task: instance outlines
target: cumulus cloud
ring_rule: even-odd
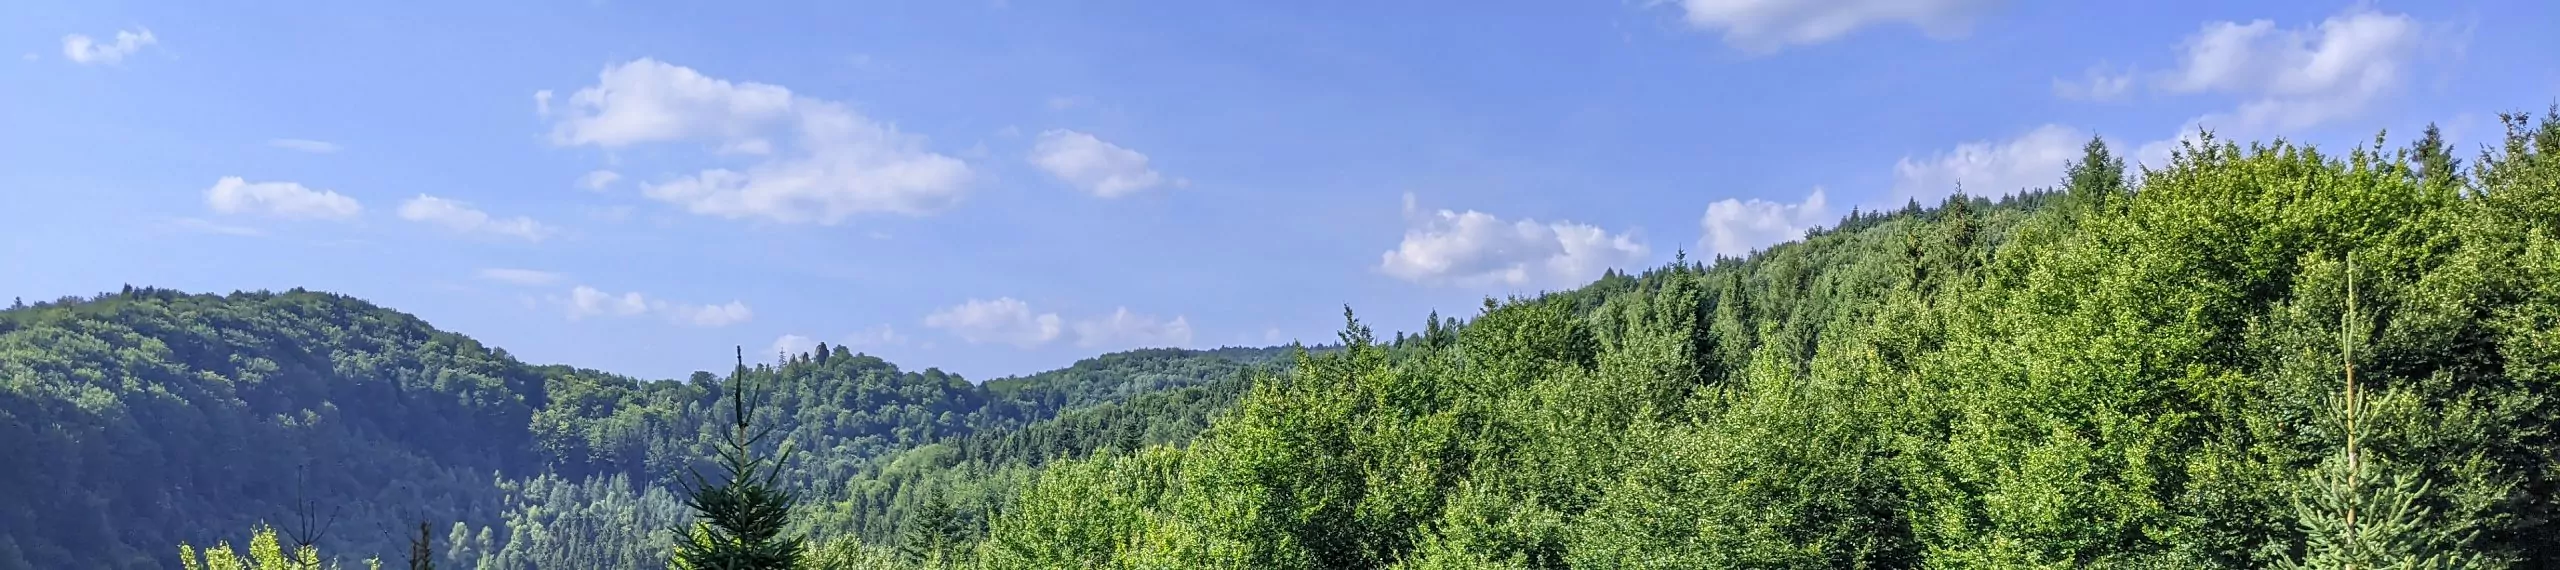
[[[1449,283],[1471,286],[1498,284],[1510,286],[1562,286],[1578,284],[1598,277],[1608,268],[1641,263],[1649,253],[1648,247],[1629,234],[1612,234],[1596,226],[1564,221],[1544,223],[1528,219],[1507,222],[1487,212],[1441,210],[1428,214],[1418,213],[1409,194],[1406,207],[1411,223],[1398,247],[1382,254],[1381,270],[1389,275],[1412,282],[1432,284]]]
[[[1704,234],[1699,249],[1711,255],[1740,257],[1769,246],[1801,238],[1808,231],[1831,219],[1824,189],[1816,188],[1800,203],[1791,204],[1771,202],[1759,199],[1742,200],[1726,199],[1710,204],[1701,222]]]
[[[546,97],[536,97],[544,116],[557,116],[550,135],[554,144],[612,149],[647,143],[691,141],[705,144],[714,155],[760,157],[742,169],[716,168],[643,186],[643,195],[701,215],[795,223],[835,224],[852,215],[870,213],[926,215],[957,204],[972,176],[969,167],[958,159],[923,149],[922,138],[906,134],[833,102],[798,96],[782,86],[711,78],[692,69],[646,58],[606,67],[595,84],[569,95],[564,108],[552,109]]]
[[[638,292],[628,292],[616,295],[589,286],[581,285],[572,289],[567,302],[571,319],[575,320],[594,317],[630,317],[648,315],[656,315],[678,324],[707,327],[720,327],[745,322],[753,318],[753,311],[741,302],[733,301],[723,304],[698,305],[650,298]]]
[[[2146,144],[2138,154],[2143,163],[2161,165],[2178,142],[2207,129],[2231,138],[2263,138],[2356,116],[2407,85],[2414,62],[2431,48],[2447,43],[2447,35],[2432,31],[2409,15],[2385,13],[2359,4],[2307,27],[2280,28],[2270,20],[2208,22],[2180,43],[2178,67],[2151,78],[2154,88],[2170,94],[2219,94],[2239,99],[2237,108],[2200,116],[2182,125],[2174,138]]]
[[[2058,184],[2069,162],[2079,157],[2089,135],[2076,129],[2048,123],[2007,141],[1979,141],[1963,143],[1950,150],[1922,159],[1902,158],[1895,167],[1894,195],[1896,199],[1915,199],[1928,202],[1953,194],[1960,185],[1969,194],[1979,196],[1999,196],[2017,193],[2024,189],[2048,187]]]
[[[269,145],[276,148],[312,153],[333,153],[342,149],[339,145],[325,141],[286,138],[267,141]]]
[[[1109,198],[1124,196],[1164,184],[1167,178],[1149,167],[1149,158],[1144,154],[1103,141],[1089,134],[1070,130],[1049,130],[1040,134],[1029,155],[1029,162],[1057,178],[1098,197]]]
[[[1170,320],[1163,320],[1154,316],[1134,313],[1121,306],[1112,315],[1078,321],[1074,326],[1077,336],[1077,346],[1085,348],[1126,348],[1185,347],[1191,343],[1193,332],[1185,317],[1177,316]]]
[[[1057,338],[1062,333],[1062,320],[1054,313],[1034,313],[1026,303],[1008,296],[992,300],[972,299],[962,304],[942,309],[927,316],[923,321],[925,326],[943,330],[973,344],[990,343],[1004,343],[1026,348],[1037,347]]]
[[[457,233],[499,236],[538,242],[554,233],[553,229],[526,217],[496,218],[463,202],[422,194],[404,203],[397,213],[403,219],[438,226]]]
[[[356,200],[328,190],[315,190],[293,182],[248,182],[239,177],[224,177],[206,191],[206,201],[214,212],[228,214],[255,214],[292,219],[350,220],[358,217],[363,209]]]
[[[578,181],[579,186],[586,189],[600,191],[605,189],[621,178],[619,174],[613,171],[600,169],[589,172],[581,176]]]
[[[2329,18],[2312,28],[2277,30],[2272,21],[2258,20],[2246,24],[2213,22],[2185,41],[2181,67],[2163,79],[2163,89],[2178,93],[2217,92],[2256,97],[2224,118],[2240,126],[2285,129],[2304,127],[2347,116],[2405,83],[2409,64],[2422,48],[2423,30],[2413,18],[2403,14],[2384,14],[2359,6]]]
[[[112,43],[101,43],[91,37],[80,34],[68,34],[62,40],[62,50],[65,57],[73,62],[84,65],[98,64],[111,65],[120,63],[125,57],[157,42],[156,36],[149,29],[137,28],[136,30],[118,31]]]
[[[1969,35],[1975,19],[1999,4],[1999,0],[1680,0],[1678,4],[1690,26],[1721,32],[1726,42],[1736,48],[1765,53],[1791,45],[1811,45],[1833,40],[1865,27],[1890,24],[1910,25],[1932,38],[1951,39]]]
[[[477,271],[480,278],[518,285],[533,286],[550,285],[562,281],[564,276],[555,272],[510,268],[485,268]]]

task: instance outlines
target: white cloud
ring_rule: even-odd
[[[113,43],[98,43],[94,38],[80,34],[66,35],[62,41],[62,50],[65,57],[78,64],[101,64],[112,65],[120,63],[125,57],[157,42],[156,36],[149,30],[139,28],[129,31],[117,31]]]
[[[1611,234],[1598,227],[1566,221],[1543,223],[1527,219],[1509,223],[1485,212],[1440,210],[1425,216],[1417,211],[1411,194],[1406,195],[1407,217],[1413,220],[1397,249],[1382,253],[1381,270],[1394,277],[1420,283],[1454,283],[1467,286],[1498,284],[1510,286],[1562,286],[1579,284],[1600,276],[1606,269],[1642,262],[1650,250],[1630,234]]]
[[[1009,297],[992,300],[972,299],[964,303],[934,312],[923,320],[925,326],[946,331],[970,343],[1005,343],[1027,348],[1039,346],[1057,338],[1061,333],[1061,319],[1054,313],[1033,313],[1026,303]]]
[[[537,243],[553,234],[554,230],[527,217],[496,218],[463,202],[422,194],[404,203],[397,213],[402,219],[439,226],[451,231],[468,234],[484,234],[516,238]]]
[[[594,85],[573,93],[550,134],[555,145],[615,148],[653,142],[696,141],[708,143],[714,155],[766,156],[761,161],[738,170],[720,167],[645,186],[642,194],[698,214],[732,218],[759,218],[788,223],[835,224],[852,215],[877,212],[924,216],[958,203],[972,177],[968,165],[958,159],[924,150],[921,138],[903,133],[833,102],[797,96],[782,86],[714,79],[691,69],[647,58],[607,67]],[[791,135],[789,148],[777,148],[774,135]]]
[[[1969,34],[1976,19],[2001,1],[1997,0],[1678,0],[1687,23],[1697,28],[1720,31],[1728,44],[1744,50],[1767,53],[1789,45],[1813,45],[1838,38],[1864,27],[1887,24],[1907,24],[1934,38],[1951,39]]]
[[[1168,321],[1153,316],[1133,313],[1122,306],[1109,316],[1079,321],[1074,326],[1078,338],[1077,345],[1084,348],[1125,348],[1182,347],[1189,346],[1192,340],[1193,332],[1185,317],[1178,316]]]
[[[698,305],[650,298],[638,292],[628,292],[617,295],[582,285],[573,288],[568,300],[569,316],[574,320],[592,317],[628,317],[654,314],[679,324],[708,327],[720,327],[745,322],[753,318],[753,311],[741,302],[733,301],[724,304]]]
[[[2102,65],[2088,68],[2083,79],[2077,80],[2053,79],[2053,91],[2057,96],[2067,99],[2104,102],[2120,100],[2130,92],[2136,81],[2136,74],[2130,71],[2115,72]]]
[[[572,289],[570,300],[570,316],[574,319],[597,316],[634,316],[646,313],[649,309],[649,301],[639,292],[628,292],[621,295],[613,295],[588,286],[581,285]]]
[[[207,203],[215,212],[227,214],[258,214],[291,219],[349,220],[358,217],[363,209],[356,200],[331,191],[310,189],[294,182],[247,182],[239,177],[223,177],[206,192]]]
[[[1112,199],[1165,184],[1166,178],[1148,166],[1149,158],[1144,154],[1103,141],[1087,133],[1052,129],[1040,134],[1029,155],[1029,162],[1061,180],[1099,197]]]
[[[1776,203],[1758,199],[1743,201],[1727,199],[1710,204],[1701,222],[1704,233],[1700,245],[1701,250],[1711,255],[1739,257],[1772,245],[1801,238],[1809,230],[1829,220],[1831,216],[1823,189],[1816,187],[1803,202],[1795,204]]]
[[[544,90],[537,90],[533,95],[536,105],[537,115],[547,118],[552,114],[552,101],[555,94],[550,90],[546,89]]]
[[[269,146],[285,149],[311,153],[333,153],[342,149],[339,145],[324,141],[301,139],[274,139],[267,142]]]
[[[688,305],[664,302],[653,304],[653,309],[669,315],[679,323],[708,327],[720,327],[747,321],[752,318],[752,310],[741,302],[733,301],[725,304],[709,305]]]
[[[483,268],[477,273],[481,278],[518,285],[533,286],[550,285],[561,281],[565,278],[560,273],[535,270],[508,268]]]
[[[2459,40],[2458,35],[2432,32],[2409,15],[2381,13],[2360,3],[2311,26],[2281,30],[2270,20],[2210,22],[2181,42],[2179,67],[2154,77],[2154,88],[2173,94],[2224,94],[2241,100],[2235,109],[2200,116],[2183,124],[2172,138],[2145,144],[2136,155],[2144,164],[2161,165],[2180,141],[2191,140],[2203,129],[2225,138],[2244,139],[2266,138],[2359,115],[2409,84],[2413,63],[2431,47]]]
[[[2406,83],[2407,66],[2423,46],[2423,33],[2417,22],[2407,15],[2381,13],[2355,6],[2308,29],[2278,30],[2271,21],[2210,23],[2185,41],[2181,67],[2162,79],[2161,88],[2174,93],[2219,92],[2256,98],[2217,120],[2239,128],[2297,129],[2357,113],[2371,102]]]
[[[815,347],[816,341],[809,337],[796,334],[785,334],[778,337],[772,344],[765,353],[771,355],[794,355],[811,352]]]
[[[613,171],[600,169],[589,172],[580,177],[577,184],[584,189],[602,191],[620,179],[621,175]]]
[[[2016,193],[2024,189],[2049,187],[2059,184],[2068,162],[2078,158],[2089,137],[2086,133],[2066,126],[2046,124],[2007,141],[1977,141],[1960,144],[1953,149],[1921,160],[1905,157],[1895,165],[1894,196],[1896,200],[1919,199],[1925,203],[1953,194],[1960,185],[1971,196],[2001,196]]]
[[[575,91],[568,99],[569,115],[555,123],[551,138],[560,145],[592,145],[611,148],[643,143],[702,138],[720,139],[749,136],[767,125],[790,117],[794,96],[786,87],[757,83],[738,83],[707,77],[692,69],[649,59],[641,59],[605,68],[600,74],[596,85]]]

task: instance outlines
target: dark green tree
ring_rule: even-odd
[[[2104,204],[2113,197],[2126,193],[2128,186],[2124,162],[2121,158],[2114,156],[2101,138],[2093,137],[2084,147],[2084,156],[2067,167],[2066,191],[2073,200],[2091,207]]]
[[[782,536],[797,498],[780,487],[781,465],[788,464],[790,451],[786,445],[778,458],[767,458],[755,448],[773,432],[771,425],[760,431],[753,430],[745,400],[750,376],[739,348],[739,362],[728,384],[735,429],[717,452],[725,480],[715,486],[696,469],[685,484],[686,506],[692,509],[699,523],[692,532],[681,531],[676,543],[674,565],[691,570],[784,570],[794,568],[804,547],[801,538]]]
[[[960,519],[940,490],[927,492],[922,504],[909,519],[899,545],[899,553],[910,562],[923,563],[947,561],[957,546],[965,539]]]

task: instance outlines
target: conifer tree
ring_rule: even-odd
[[[2411,469],[2400,468],[2364,449],[2376,408],[2355,379],[2354,346],[2359,343],[2352,258],[2347,262],[2348,295],[2340,333],[2340,352],[2344,374],[2343,391],[2334,412],[2345,438],[2342,447],[2311,474],[2308,488],[2295,501],[2296,517],[2307,538],[2302,557],[2281,561],[2280,569],[2379,569],[2414,570],[2474,568],[2480,565],[2477,557],[2459,553],[2457,543],[2432,523],[2430,510],[2417,502],[2428,490]]]
[[[718,460],[724,473],[723,483],[715,485],[697,469],[691,473],[691,481],[685,482],[686,506],[692,509],[699,524],[677,535],[673,565],[692,570],[783,570],[795,567],[804,545],[800,538],[782,536],[797,498],[779,487],[780,466],[789,462],[787,446],[776,459],[762,456],[754,448],[772,434],[773,428],[753,430],[745,401],[749,373],[740,347],[738,365],[728,384],[734,423],[729,439],[718,449]]]
[[[2066,182],[2068,195],[2072,196],[2074,201],[2089,207],[2105,204],[2112,196],[2123,194],[2127,188],[2125,165],[2122,159],[2112,155],[2102,138],[2094,137],[2084,146],[2084,156],[2068,165]]]
[[[927,492],[922,506],[909,520],[899,548],[901,554],[911,562],[926,563],[946,561],[956,546],[964,539],[959,519],[940,490]]]

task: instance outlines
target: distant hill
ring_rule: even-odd
[[[173,544],[237,538],[261,520],[292,534],[305,517],[327,523],[321,543],[340,553],[398,552],[394,529],[452,525],[498,567],[563,568],[589,562],[558,532],[526,533],[508,523],[557,523],[572,501],[594,509],[602,497],[627,499],[621,518],[678,516],[659,484],[701,456],[719,378],[645,381],[587,369],[522,363],[505,351],[353,297],[303,290],[216,295],[136,288],[0,311],[0,458],[0,489],[0,568],[174,568]],[[1247,368],[1283,361],[1288,349],[1144,350],[1098,356],[1065,369],[976,385],[935,369],[908,372],[884,360],[836,347],[751,371],[770,413],[802,453],[789,478],[821,499],[879,455],[950,437],[1023,427],[1073,409],[1110,404],[1148,393],[1233,380]],[[663,539],[663,527],[616,530],[633,545]],[[580,543],[616,537],[598,530]]]

